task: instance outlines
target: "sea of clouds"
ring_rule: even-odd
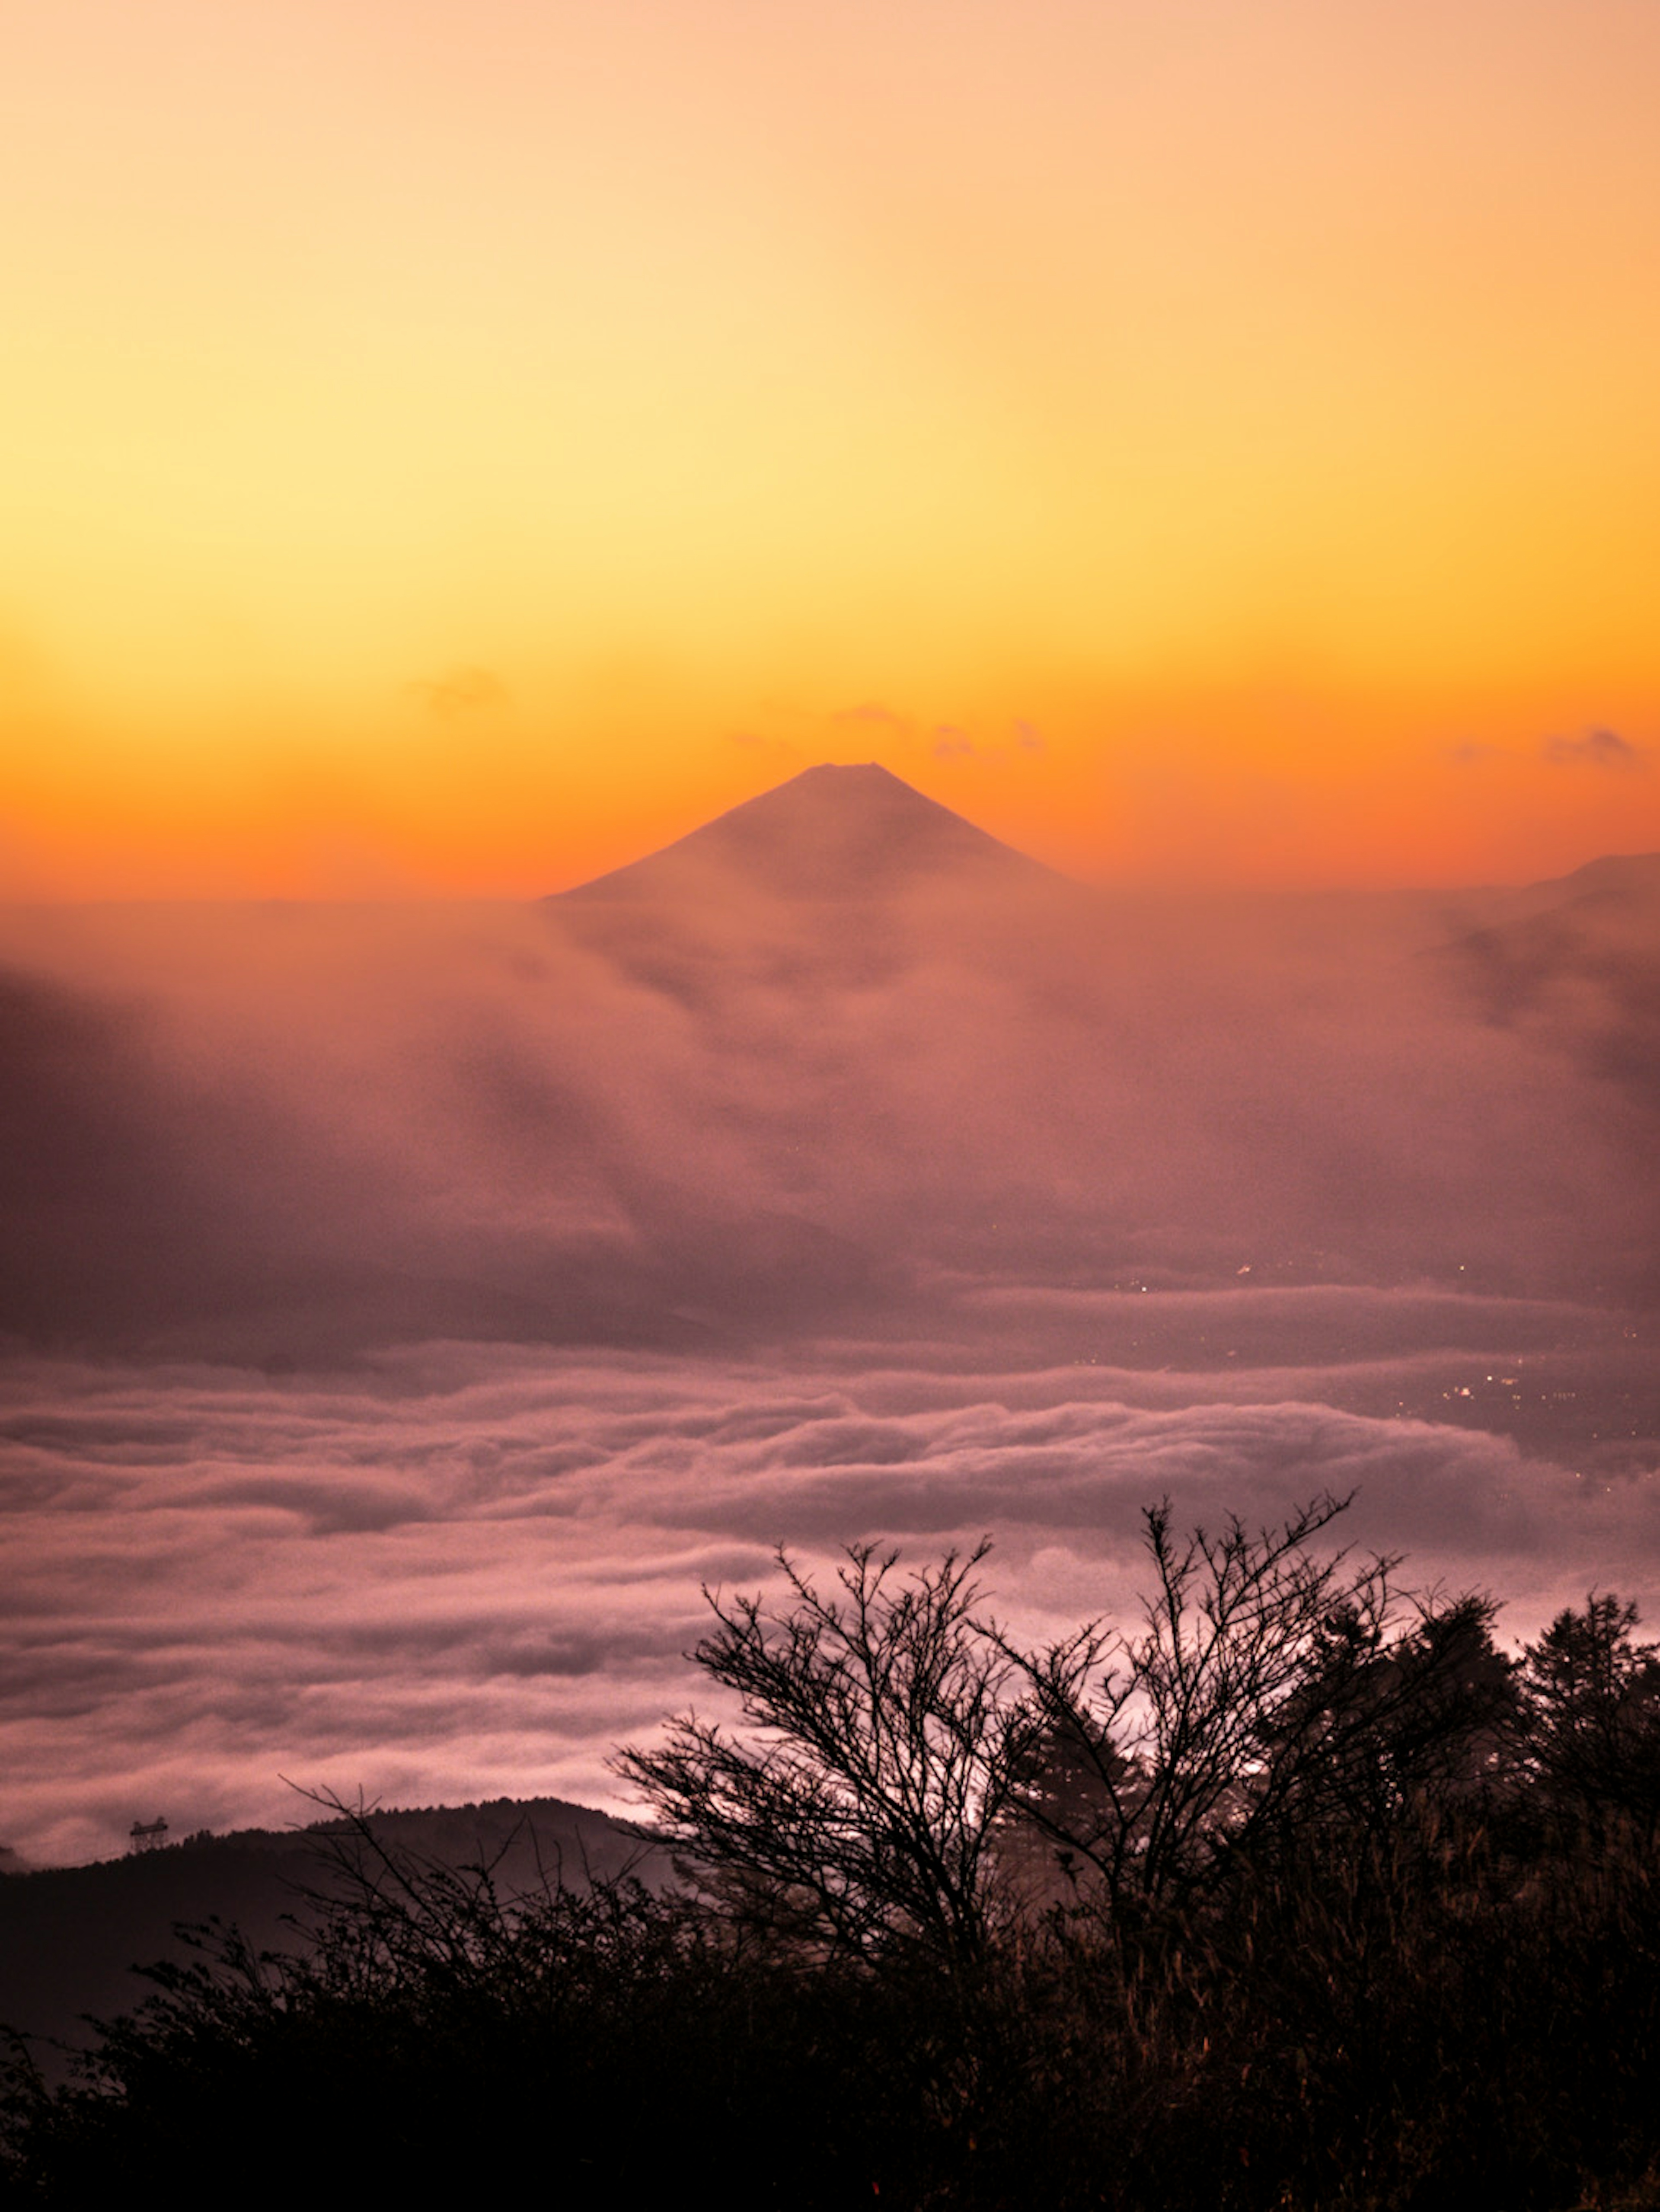
[[[1034,1640],[1100,1613],[1134,1624],[1144,1510],[1168,1496],[1181,1521],[1274,1522],[1321,1491],[1356,1495],[1334,1537],[1406,1557],[1402,1583],[1492,1589],[1517,1638],[1596,1584],[1660,1613],[1657,1125],[1660,1121],[1660,933],[1652,869],[1470,899],[1113,900],[1025,880],[1000,896],[936,883],[899,902],[780,901],[724,884],[668,911],[594,907],[15,911],[0,931],[1,1200],[12,1259],[0,1289],[0,1507],[7,1570],[1,1839],[39,1862],[110,1851],[135,1817],[189,1829],[303,1818],[290,1784],[408,1804],[538,1792],[617,1804],[608,1753],[707,1693],[684,1656],[708,1625],[702,1590],[776,1588],[775,1547],[826,1572],[849,1541],[890,1541],[917,1562],[991,1535],[987,1604]]]

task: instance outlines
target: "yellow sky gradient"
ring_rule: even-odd
[[[56,0],[9,23],[3,250],[10,338],[0,362],[0,896],[544,891],[614,864],[815,760],[873,758],[1057,865],[1098,876],[1301,881],[1520,878],[1660,842],[1660,9],[1632,0]]]

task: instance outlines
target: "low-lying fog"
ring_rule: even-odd
[[[14,909],[0,918],[0,1209],[4,1217],[5,1797],[0,1838],[39,1861],[108,1852],[136,1816],[185,1829],[300,1816],[282,1778],[403,1803],[539,1792],[618,1802],[604,1755],[690,1698],[702,1582],[756,1587],[778,1541],[819,1559],[855,1537],[890,1537],[919,1558],[991,1532],[997,1610],[1034,1634],[1130,1601],[1140,1508],[1168,1493],[1182,1516],[1274,1518],[1322,1488],[1359,1489],[1347,1537],[1408,1555],[1408,1579],[1493,1588],[1518,1635],[1596,1583],[1660,1614],[1656,1437],[1660,1437],[1660,859],[1609,861],[1529,891],[1180,900],[1094,895],[952,836],[884,787],[806,781],[793,805],[605,887],[539,906]]]

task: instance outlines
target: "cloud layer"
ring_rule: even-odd
[[[135,1816],[195,1826],[286,1817],[292,1781],[409,1802],[523,1791],[615,1799],[604,1757],[691,1696],[702,1583],[757,1585],[781,1540],[822,1560],[854,1538],[890,1538],[918,1556],[992,1532],[998,1609],[1031,1635],[1134,1606],[1140,1513],[1166,1493],[1183,1517],[1274,1519],[1320,1489],[1357,1490],[1352,1540],[1409,1555],[1411,1577],[1493,1587],[1523,1633],[1596,1582],[1652,1604],[1660,1589],[1657,1522],[1657,881],[1653,863],[1608,862],[1559,884],[1460,901],[1110,902],[1028,875],[916,878],[842,902],[734,877],[662,898],[512,908],[13,915],[3,931],[1,1206],[8,1235],[0,1497],[7,1559],[4,1841],[47,1860],[111,1850]]]
[[[1409,1551],[1408,1580],[1489,1586],[1514,1601],[1511,1626],[1528,1631],[1592,1583],[1613,1582],[1648,1607],[1660,1592],[1656,1455],[1632,1441],[1545,1452],[1490,1425],[1495,1400],[1560,1394],[1596,1370],[1559,1357],[1548,1371],[1453,1342],[1306,1372],[1030,1364],[981,1370],[849,1343],[792,1366],[468,1345],[392,1353],[331,1380],[113,1363],[17,1362],[4,1392],[8,1823],[14,1845],[46,1860],[106,1851],[136,1816],[195,1827],[297,1817],[283,1780],[409,1802],[542,1791],[616,1802],[605,1755],[699,1692],[683,1656],[702,1631],[701,1584],[763,1586],[776,1543],[822,1560],[856,1537],[891,1539],[918,1558],[992,1534],[997,1609],[1034,1637],[1097,1613],[1133,1613],[1140,1512],[1168,1494],[1183,1518],[1274,1520],[1323,1488],[1359,1492],[1344,1534],[1364,1547]],[[1009,1314],[1018,1336],[1059,1333],[1042,1308]],[[1096,1312],[1088,1325],[1105,1337],[1122,1318]]]

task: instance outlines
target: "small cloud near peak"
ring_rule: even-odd
[[[905,717],[876,702],[866,702],[854,707],[834,711],[830,718],[835,722],[873,725],[898,732],[906,730],[909,726]]]
[[[505,684],[489,670],[468,665],[453,669],[435,678],[412,682],[407,688],[423,700],[430,711],[443,717],[503,704],[510,696]]]
[[[1558,764],[1583,764],[1618,770],[1629,770],[1647,765],[1645,753],[1615,732],[1604,728],[1594,728],[1580,738],[1549,737],[1541,750],[1545,760]]]
[[[1037,757],[1044,750],[1044,739],[1033,724],[1019,718],[1012,721],[1011,740],[978,743],[965,728],[944,722],[934,726],[932,750],[935,758],[1001,764],[1012,758]]]
[[[727,732],[728,742],[743,750],[776,762],[798,761],[803,757],[798,746],[784,738],[769,736],[750,730],[731,730]]]

